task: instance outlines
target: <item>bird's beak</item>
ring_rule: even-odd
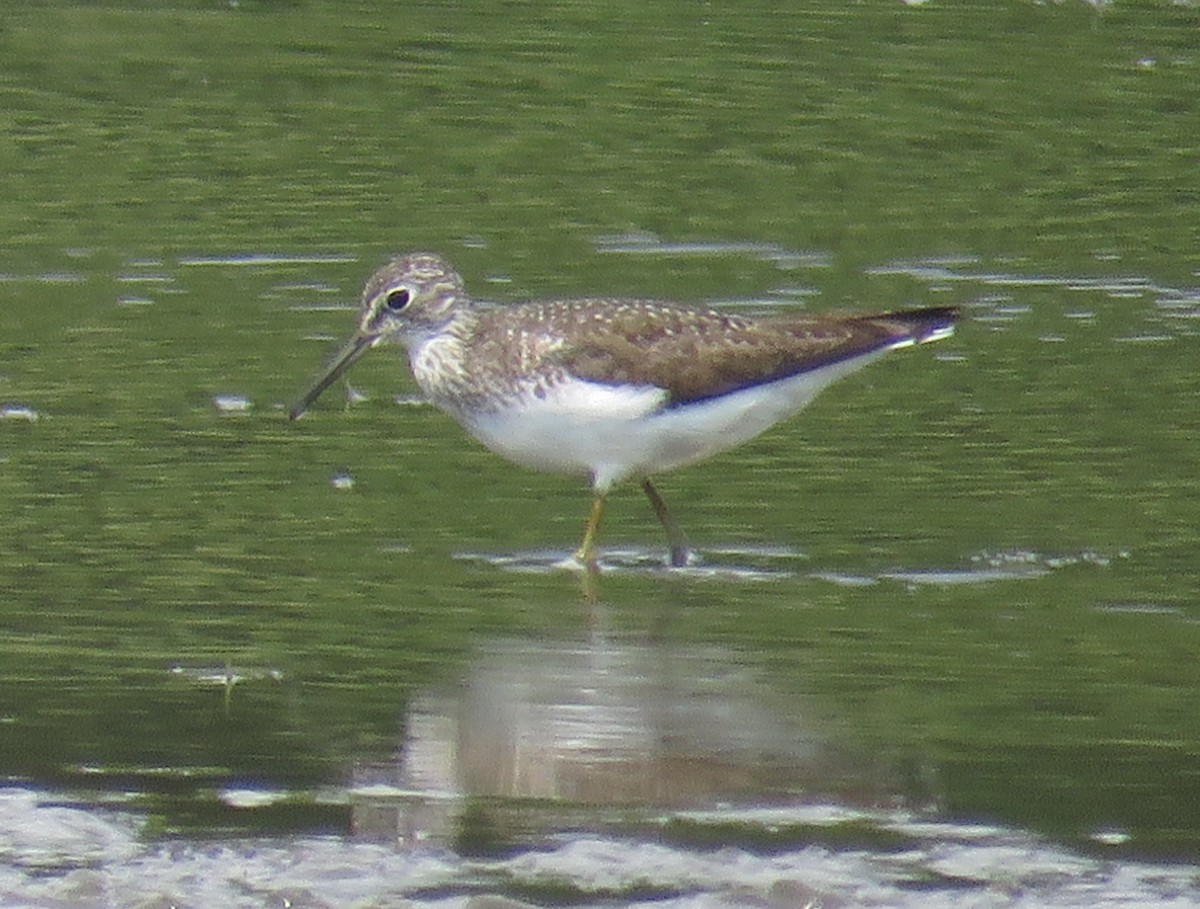
[[[295,420],[301,416],[323,392],[355,364],[375,343],[378,336],[357,332],[337,353],[323,372],[316,380],[309,390],[293,405],[289,412],[289,419]]]

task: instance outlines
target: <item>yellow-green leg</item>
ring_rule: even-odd
[[[594,498],[585,531],[583,541],[579,549],[575,554],[575,559],[588,569],[595,572],[598,568],[595,552],[600,526],[605,509],[606,499],[603,494],[597,494]]]
[[[643,480],[642,487],[649,499],[656,515],[666,531],[670,555],[670,566],[675,567],[684,567],[688,564],[689,549],[685,538],[681,530],[675,522],[668,508],[667,504],[649,478]]]

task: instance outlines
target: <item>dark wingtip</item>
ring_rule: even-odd
[[[907,337],[911,342],[920,343],[942,339],[953,334],[956,323],[962,314],[959,306],[949,306],[928,307],[891,312],[875,317],[869,317],[871,321],[888,324],[903,337]]]
[[[919,341],[932,340],[948,336],[954,333],[956,324],[962,313],[958,306],[944,306],[925,309],[921,320],[922,329],[918,335]]]

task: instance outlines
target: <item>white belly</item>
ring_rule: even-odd
[[[598,492],[603,492],[623,478],[647,476],[689,464],[744,443],[806,406],[822,388],[884,354],[880,352],[698,403],[663,410],[666,393],[654,387],[610,386],[578,380],[553,389],[544,397],[529,396],[514,407],[497,412],[468,414],[450,411],[474,437],[491,450],[523,466],[544,471],[589,476]]]

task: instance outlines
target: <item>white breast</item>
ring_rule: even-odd
[[[634,471],[629,469],[646,458],[644,431],[638,431],[665,402],[666,392],[651,386],[611,386],[576,380],[553,387],[544,396],[526,395],[501,410],[466,414],[450,411],[474,437],[490,449],[524,466],[543,471],[590,476],[599,487],[602,475],[614,474],[602,488]]]

